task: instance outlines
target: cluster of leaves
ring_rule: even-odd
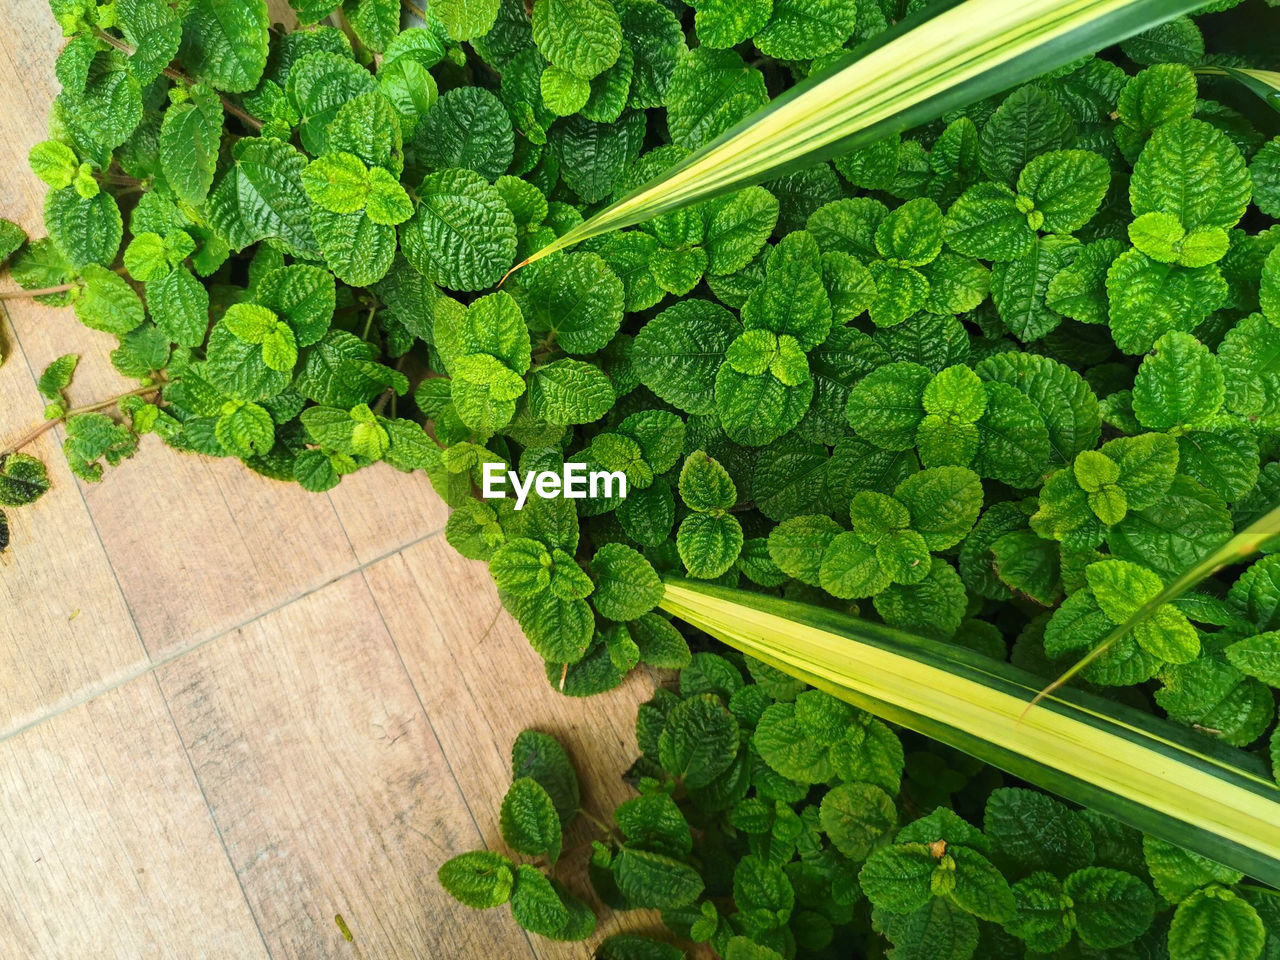
[[[821,697],[692,659],[686,638],[656,610],[665,576],[691,576],[829,605],[955,642],[1049,676],[1095,644],[1143,600],[1274,503],[1280,493],[1280,144],[1274,115],[1198,69],[1245,64],[1237,56],[1208,54],[1198,21],[1183,18],[912,132],[542,259],[502,280],[515,264],[926,2],[867,0],[437,0],[417,19],[389,0],[293,0],[300,28],[271,26],[265,0],[50,0],[65,36],[48,139],[31,150],[31,169],[49,185],[41,240],[0,223],[0,252],[17,284],[116,341],[111,363],[140,385],[116,404],[71,405],[73,356],[59,358],[40,379],[50,423],[65,421],[67,459],[85,481],[133,453],[146,432],[179,450],[237,458],[259,473],[322,493],[373,462],[425,475],[452,509],[446,537],[465,556],[484,561],[559,691],[578,697],[614,687],[638,663],[685,670],[689,697],[661,696],[643,715],[646,789],[592,869],[614,902],[657,907],[731,959],[823,951],[824,930],[851,927],[860,890],[875,907],[870,923],[902,945],[951,923],[957,956],[975,953],[979,937],[1012,936],[1036,952],[1105,949],[1147,913],[1139,861],[1094,852],[1027,871],[1000,853],[999,829],[960,827],[946,811],[894,832],[951,796],[898,794],[903,762],[886,727]],[[1280,686],[1280,568],[1272,555],[1168,606],[1089,667],[1086,681],[1280,763],[1273,688]],[[542,932],[568,936],[588,929],[583,908],[535,870],[490,859],[482,873]],[[628,486],[588,498],[482,499],[484,469],[559,472],[567,461],[625,475]],[[1227,877],[1161,887],[1160,895],[1192,907],[1172,929],[1216,944],[1219,928],[1257,929]],[[559,844],[540,793],[527,782],[510,804],[511,838],[551,860]],[[30,502],[49,485],[40,461],[11,450],[0,455],[0,507]],[[1215,0],[1209,20],[1274,34],[1275,10]],[[720,910],[745,862],[735,913]],[[1244,958],[1261,939],[1240,932]]]
[[[1045,794],[1013,784],[961,756],[899,734],[869,715],[747,657],[699,652],[671,689],[662,689],[638,711],[637,736],[642,755],[630,772],[639,793],[619,805],[590,847],[586,874],[596,899],[612,910],[657,909],[671,936],[664,942],[623,932],[601,941],[594,955],[601,960],[679,960],[703,943],[724,960],[789,960],[796,957],[879,956],[959,960],[970,958],[1160,956],[1178,960],[1257,958],[1280,943],[1280,896],[1242,881],[1240,874],[1087,810],[1076,810]],[[525,731],[513,747],[513,783],[500,809],[503,839],[517,857],[494,851],[465,852],[439,868],[441,884],[462,903],[482,909],[510,902],[513,917],[528,930],[557,939],[584,939],[595,929],[591,910],[556,877],[563,832],[580,805],[576,776],[562,748],[547,734]]]

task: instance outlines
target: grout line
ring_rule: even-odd
[[[214,831],[229,868],[236,881],[243,898],[245,906],[258,934],[267,958],[275,956],[267,941],[257,913],[248,895],[239,871],[231,855],[225,838],[199,774],[196,769],[181,731],[174,716],[171,703],[157,675],[153,673],[152,680],[161,698],[195,785],[206,808],[210,823]]]
[[[445,529],[441,527],[399,546],[350,569],[342,572],[319,584],[208,637],[178,648],[156,659],[149,658],[146,664],[124,673],[113,680],[68,699],[60,706],[0,734],[0,743],[20,735],[39,725],[162,668],[212,643],[358,572],[439,535]]]

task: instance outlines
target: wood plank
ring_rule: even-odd
[[[379,463],[346,476],[328,495],[359,562],[363,564],[385,556],[443,528],[449,512],[423,472],[404,474],[383,463]]]
[[[503,850],[497,812],[510,782],[510,746],[521,730],[532,727],[556,736],[570,752],[583,787],[583,808],[600,820],[609,820],[616,804],[634,793],[621,777],[638,754],[634,732],[636,707],[651,696],[652,680],[642,671],[634,671],[621,687],[608,693],[582,699],[563,697],[550,686],[540,660],[512,618],[502,610],[484,564],[463,559],[439,536],[367,568],[365,575],[462,790],[477,819],[487,847]],[[633,930],[653,919],[644,913],[610,915],[589,944],[560,944],[534,937],[533,944],[541,958],[589,958],[592,944],[624,925]],[[581,848],[595,833],[581,817],[567,838],[561,879],[591,901]],[[441,916],[450,928],[475,924],[475,912],[452,903]]]
[[[92,958],[130,960],[145,957],[266,959],[266,950],[213,825],[154,678],[149,675],[0,744],[0,816],[5,839],[0,845],[0,920],[6,957],[46,960]]]
[[[86,491],[87,502],[148,650],[155,659],[179,646],[220,634],[336,579],[356,566],[356,558],[328,499],[252,473],[239,460],[184,456],[153,442],[130,462],[114,470],[103,484]]]
[[[49,432],[25,450],[47,463],[53,488],[37,505],[7,510],[12,545],[0,558],[0,732],[9,732],[145,664],[146,656],[86,507],[61,453],[59,436]],[[45,137],[43,119],[54,92],[53,63],[62,38],[45,4],[0,0],[0,18],[21,42],[0,46],[0,98],[6,105],[0,125],[0,215],[17,222],[29,232],[42,236],[42,185],[26,170],[29,146]],[[13,321],[28,330],[56,312],[22,300],[0,302],[0,412],[0,450],[5,448],[41,421],[43,407]]]
[[[333,918],[342,914],[361,958],[530,957],[528,941],[503,910],[470,914],[464,923],[440,922],[451,915],[433,873],[440,861],[480,844],[476,828],[362,577],[356,573],[157,671],[202,786],[274,958],[352,956]]]

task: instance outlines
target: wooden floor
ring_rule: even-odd
[[[618,692],[586,700],[564,699],[549,688],[539,660],[499,605],[483,565],[458,558],[441,536],[446,513],[424,476],[377,469],[349,477],[329,495],[314,495],[255,476],[235,462],[183,456],[152,442],[98,485],[79,484],[66,469],[56,429],[33,447],[49,466],[54,487],[36,506],[9,511],[13,543],[0,562],[0,955],[17,960],[56,958],[460,958],[589,957],[590,949],[527,938],[503,908],[480,913],[459,908],[439,890],[434,873],[443,860],[466,849],[500,846],[496,810],[508,783],[510,741],[527,725],[562,737],[583,774],[586,807],[601,817],[628,792],[618,776],[634,758],[634,706],[648,696],[650,679],[637,674]],[[43,137],[60,35],[43,0],[0,0],[0,21],[15,42],[0,44],[0,213],[40,236],[43,186],[26,168],[26,152]],[[50,360],[66,352],[82,353],[70,400],[80,406],[129,389],[105,360],[113,338],[81,328],[70,314],[20,301],[1,301],[0,446],[39,421],[42,407],[33,380]],[[346,941],[334,916],[341,914],[354,939]]]

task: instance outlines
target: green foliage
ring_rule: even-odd
[[[270,30],[265,0],[120,1],[102,6],[57,0],[52,10],[68,41],[55,69],[62,90],[29,166],[48,187],[42,240],[0,221],[0,255],[15,282],[109,338],[112,365],[136,382],[118,405],[72,396],[70,353],[39,378],[73,472],[93,482],[151,432],[181,451],[238,458],[260,473],[322,493],[374,462],[424,473],[452,510],[444,535],[463,555],[483,561],[558,692],[579,697],[616,687],[638,665],[682,671],[680,693],[664,691],[640,710],[639,795],[618,811],[588,870],[606,904],[659,908],[674,934],[731,960],[857,953],[936,957],[1259,952],[1258,926],[1276,922],[1234,876],[1134,839],[1055,802],[755,664],[717,656],[657,611],[666,577],[687,576],[807,600],[943,639],[1050,674],[1275,502],[1280,441],[1280,143],[1266,113],[1245,110],[1204,66],[1248,63],[1231,41],[1272,14],[1257,3],[1213,16],[1233,29],[1205,31],[1186,17],[1096,56],[826,163],[676,211],[509,271],[603,205],[672,167],[809,74],[927,5],[886,0],[697,0],[690,11],[655,0],[438,0],[412,30],[389,0],[346,0],[340,30],[324,24],[337,2],[295,0],[303,30]],[[1096,688],[1274,760],[1279,577],[1269,557],[1157,612],[1085,673]],[[557,862],[581,799],[569,758],[545,733],[518,739],[501,831],[513,854],[467,853],[440,868],[445,887],[474,907],[511,903],[516,920],[543,936],[585,938],[594,922]],[[559,473],[568,463],[626,478],[627,491],[485,500],[485,470]],[[0,503],[27,503],[49,483],[40,462],[11,450],[0,467]],[[601,947],[601,957],[670,957],[664,948],[624,934]]]

